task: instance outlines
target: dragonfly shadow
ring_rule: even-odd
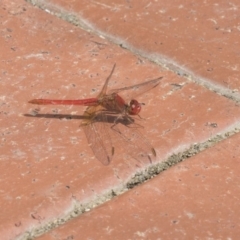
[[[63,119],[70,119],[68,120],[74,119],[78,120],[83,119],[87,119],[87,117],[82,115],[78,115],[66,114],[43,114],[37,113],[35,114],[23,114],[23,116],[33,118],[45,118],[49,119],[47,118]]]
[[[99,113],[95,113],[92,118],[87,115],[83,115],[61,114],[56,113],[52,114],[44,113],[38,113],[38,111],[27,114],[23,114],[23,116],[33,118],[59,119],[76,120],[82,120],[80,125],[83,129],[92,150],[95,155],[104,165],[108,165],[115,154],[121,154],[124,152],[136,160],[141,164],[141,163],[145,162],[149,164],[156,156],[155,150],[149,142],[145,137],[139,130],[144,128],[140,124],[136,123],[138,119],[128,115],[121,115],[110,112],[104,111],[100,111]]]
[[[92,123],[101,122],[103,122],[114,125],[119,123],[123,125],[128,126],[134,123],[135,122],[134,118],[133,118],[128,115],[121,115],[123,116],[116,115],[109,113],[104,113],[104,118],[102,113],[99,113],[98,115],[97,113],[92,122]],[[77,120],[84,120],[84,119],[88,120],[90,118],[89,117],[85,115],[81,115],[63,114],[47,114],[37,113],[33,113],[31,114],[23,114],[23,116],[33,118],[43,118],[50,119],[48,118],[58,119]]]

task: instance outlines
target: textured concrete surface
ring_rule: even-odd
[[[3,0],[0,8],[1,26],[0,48],[1,52],[0,125],[1,140],[0,149],[0,203],[2,207],[0,218],[0,233],[3,239],[236,239],[239,234],[239,121],[240,116],[239,101],[239,6],[238,2],[212,1],[197,3],[193,1],[112,1],[28,1],[18,0],[14,2]],[[70,99],[92,98],[97,97],[115,62],[116,68],[109,83],[109,90],[141,83],[162,76],[159,86],[135,98],[143,104],[140,117],[133,118],[139,125],[141,141],[135,138],[131,146],[116,136],[111,123],[106,124],[114,149],[114,158],[107,167],[96,159],[80,126],[85,106],[30,105],[28,101],[35,98]],[[135,148],[144,138],[156,151],[157,156],[151,160],[135,156]],[[120,93],[126,100],[135,93]],[[123,125],[125,129],[131,133],[131,128]]]

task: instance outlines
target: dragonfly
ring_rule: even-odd
[[[53,99],[34,99],[29,101],[28,103],[42,105],[73,105],[88,106],[84,112],[82,122],[80,126],[84,131],[89,144],[95,156],[102,164],[107,165],[111,162],[115,153],[115,149],[117,145],[122,147],[127,154],[138,160],[141,159],[147,159],[151,162],[156,156],[156,152],[145,136],[138,129],[143,127],[135,121],[134,116],[139,116],[140,120],[141,118],[139,114],[142,108],[143,103],[139,103],[135,98],[152,89],[158,86],[162,77],[131,86],[111,90],[107,92],[108,83],[112,76],[116,66],[115,63],[110,74],[107,78],[100,92],[97,97],[93,98],[69,100]]]

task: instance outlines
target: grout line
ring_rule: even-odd
[[[201,152],[214,146],[223,141],[236,134],[240,132],[240,124],[237,120],[237,122],[228,127],[219,133],[202,142],[193,144],[191,145],[187,148],[184,146],[180,149],[173,150],[171,155],[167,157],[167,160],[156,164],[150,165],[142,177],[146,177],[146,181],[159,174],[164,171],[180,162],[182,162],[196,155]],[[138,177],[139,173],[137,173],[132,180],[127,183],[128,189],[129,189],[144,182],[146,182],[145,181],[139,182],[135,180],[135,177]]]

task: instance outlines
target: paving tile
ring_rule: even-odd
[[[176,0],[167,2],[143,0],[139,1],[106,0],[92,1],[85,0],[81,1],[75,0],[70,1],[62,0],[40,1],[32,0],[52,12],[56,12],[66,19],[75,22],[80,22],[80,25],[90,28],[94,31],[106,36],[113,41],[129,49],[134,52],[140,53],[157,62],[166,65],[172,69],[179,71],[179,74],[185,74],[189,75],[190,71],[197,77],[196,81],[201,82],[215,89],[219,89],[224,86],[226,88],[220,90],[229,95],[234,91],[239,100],[239,83],[238,79],[240,69],[239,64],[240,57],[239,52],[239,32],[240,30],[239,19],[240,4],[238,0],[227,2],[223,0],[212,0],[204,2],[197,2],[193,0]],[[200,75],[201,79],[197,79]]]
[[[236,103],[186,79],[156,65],[143,58],[104,39],[70,24],[21,0],[12,2],[4,0],[0,10],[0,16],[2,20],[0,44],[1,58],[1,85],[0,94],[1,98],[0,123],[1,134],[0,169],[0,204],[2,208],[0,219],[0,231],[2,239],[26,239],[29,235],[41,232],[69,219],[77,214],[111,199],[114,194],[126,191],[129,180],[137,173],[146,178],[144,169],[150,165],[149,161],[139,162],[124,154],[124,146],[119,146],[112,162],[109,166],[104,166],[96,160],[79,125],[84,108],[69,106],[34,106],[27,103],[30,99],[37,98],[77,99],[96,96],[110,72],[114,63],[118,64],[111,80],[110,88],[117,88],[135,84],[162,76],[164,77],[160,85],[144,95],[139,97],[139,101],[145,104],[141,113],[140,125],[145,127],[142,130],[156,150],[157,158],[151,162],[158,169],[160,163],[173,154],[183,151],[194,143],[204,142],[218,134],[233,131],[239,119],[240,111]]]
[[[42,240],[73,239],[174,239],[238,239],[240,232],[240,211],[239,207],[240,195],[239,178],[240,164],[240,149],[239,145],[240,137],[240,133],[195,156],[181,163],[162,173],[155,178],[99,207],[89,212],[85,213],[81,216],[37,239]]]

